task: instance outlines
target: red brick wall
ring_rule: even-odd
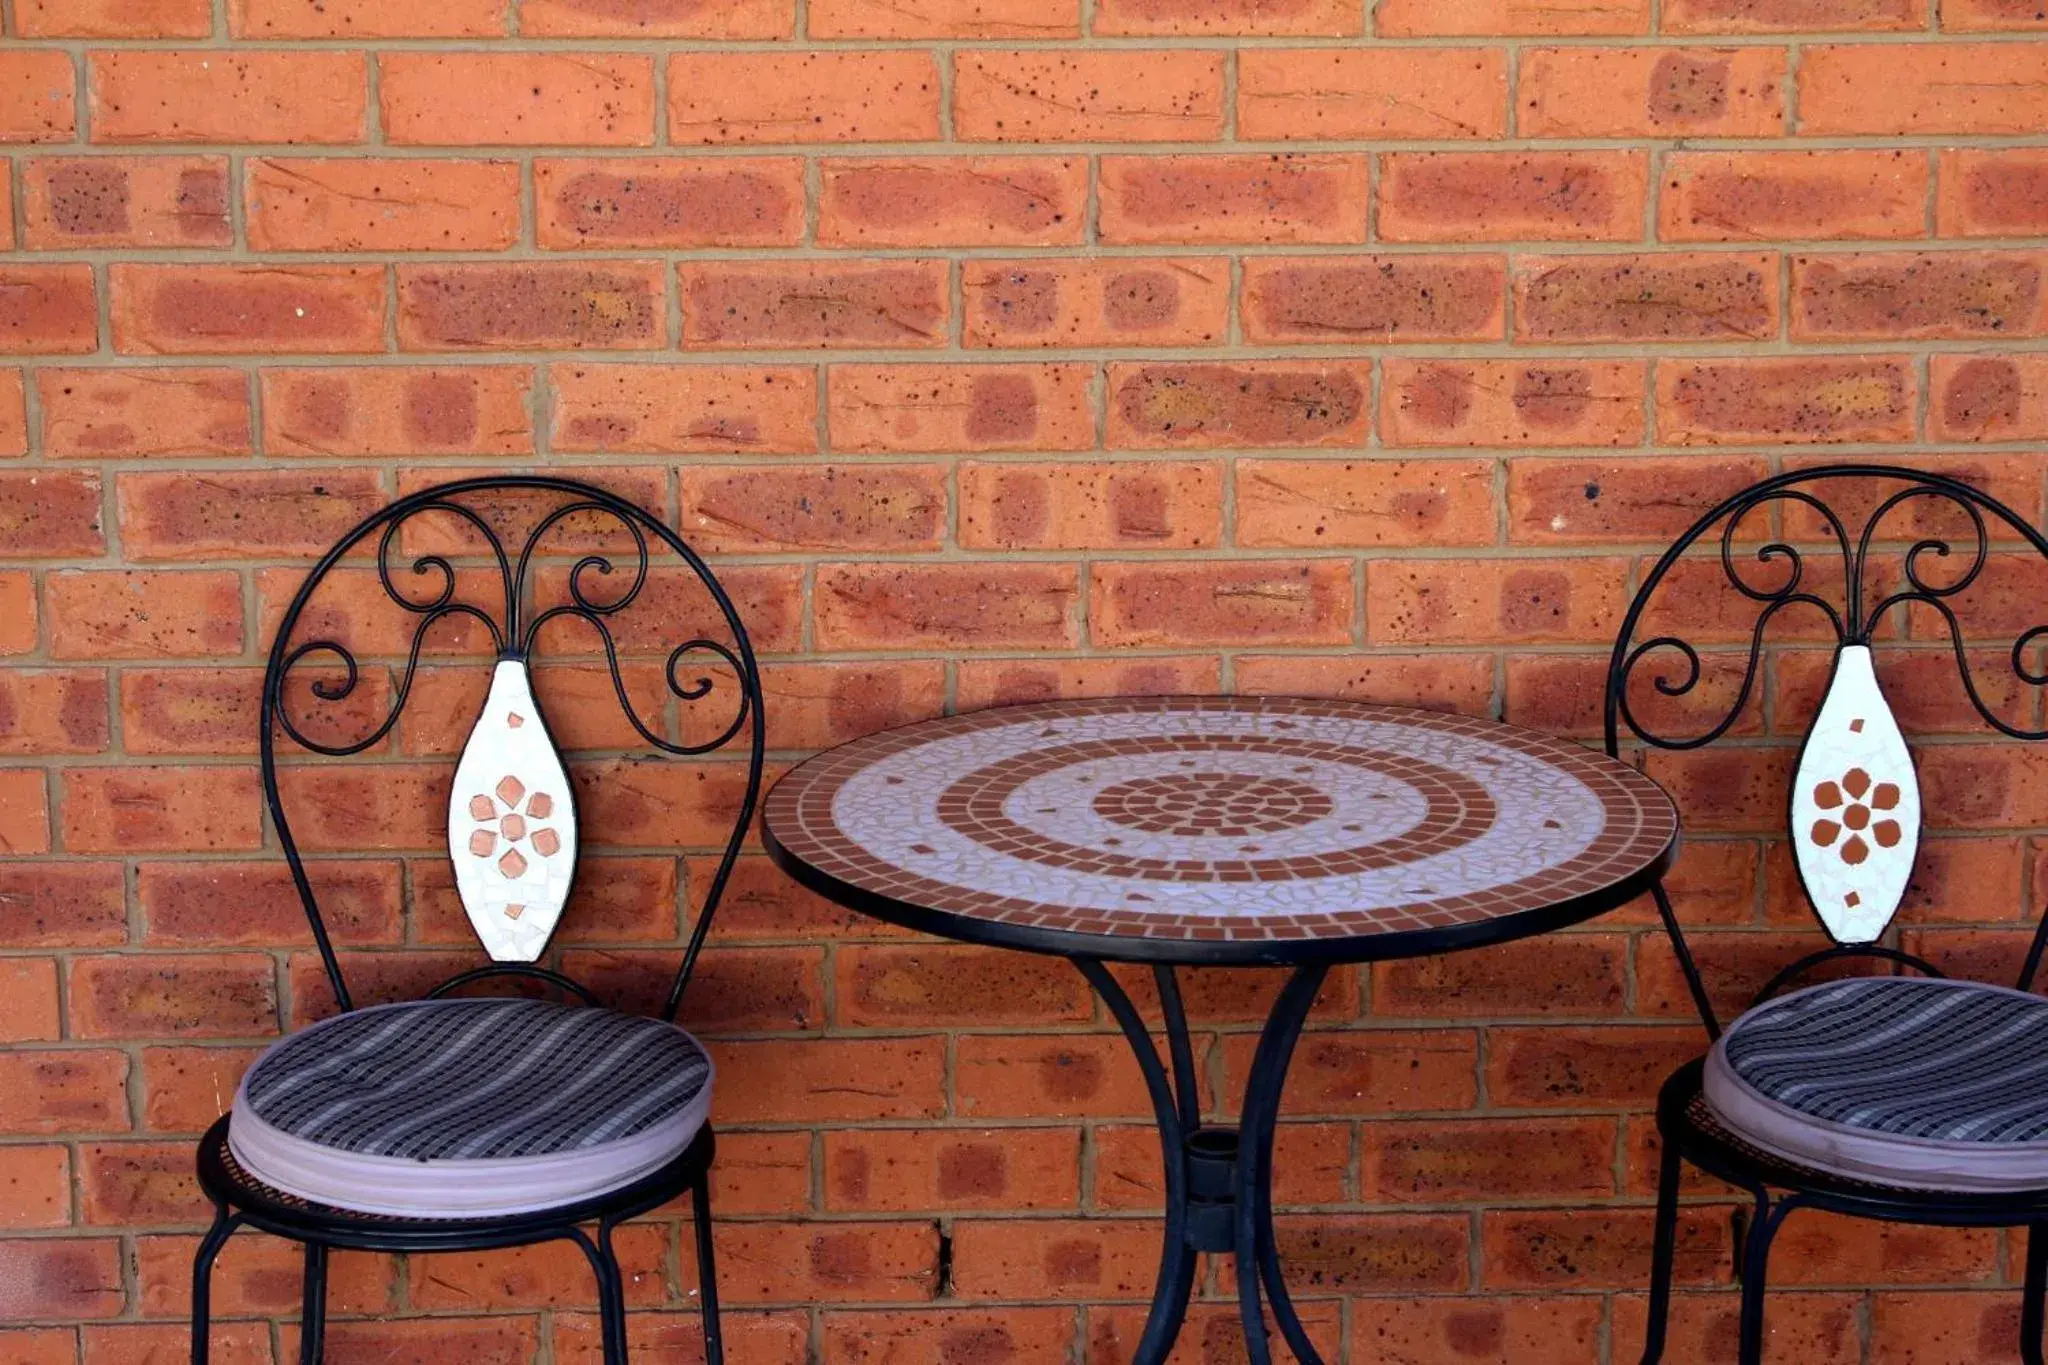
[[[331,536],[399,488],[456,468],[600,469],[658,503],[751,590],[784,755],[940,709],[1058,691],[1241,688],[1415,699],[1586,733],[1599,656],[1644,554],[1717,494],[1830,443],[1963,467],[2039,516],[2048,404],[2046,261],[2048,22],[2032,0],[1680,0],[384,0],[7,0],[0,72],[0,756],[0,1359],[107,1364],[176,1358],[197,1226],[189,1150],[261,1040],[321,1007],[306,940],[259,814],[251,729],[264,620]],[[695,1022],[719,1042],[723,1290],[739,1362],[1124,1361],[1154,1269],[1157,1181],[1135,1068],[1064,965],[935,945],[835,914],[750,858],[713,948]],[[1335,974],[1296,1069],[1279,1164],[1285,1247],[1328,1350],[1419,1363],[1632,1361],[1642,1330],[1655,1082],[1701,1042],[1649,920],[1634,912],[1510,951]],[[2013,1360],[2016,1242],[1799,1216],[1779,1244],[1776,1360],[1926,1365]],[[591,1284],[573,1251],[337,1261],[334,1360],[595,1361]],[[1931,851],[1915,944],[1982,966],[2012,962],[2039,821],[2038,761],[1989,746],[1930,763],[1930,800],[1960,814]],[[1726,934],[1708,945],[1719,978],[1749,981],[1811,941],[1768,833],[1779,800],[1741,756],[1664,766],[1704,828],[1680,887]],[[221,1267],[224,1359],[278,1361],[294,1349],[295,1262],[281,1244],[243,1236]],[[1731,1359],[1730,1206],[1709,1186],[1686,1216],[1677,1360]],[[625,1236],[642,1359],[694,1359],[688,1245],[669,1216]],[[398,859],[359,865],[348,902],[386,991],[466,960],[401,905]],[[1234,1090],[1270,980],[1229,975],[1195,983],[1209,1075]],[[675,896],[674,860],[648,856],[605,873],[626,914]],[[1235,1325],[1220,1306],[1196,1316],[1186,1360],[1234,1360]]]

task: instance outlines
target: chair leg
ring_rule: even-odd
[[[598,1232],[596,1267],[600,1292],[600,1314],[605,1365],[628,1365],[627,1327],[623,1280],[612,1239],[612,1224],[601,1221]]]
[[[2044,1325],[2044,1300],[2048,1300],[2048,1224],[2036,1223],[2028,1228],[2020,1349],[2022,1365],[2044,1365],[2043,1339]]]
[[[240,1224],[239,1216],[231,1214],[226,1204],[217,1204],[215,1219],[196,1251],[194,1264],[191,1315],[191,1351],[193,1365],[207,1365],[209,1348],[211,1273],[219,1251]]]
[[[1678,1214],[1678,1199],[1682,1173],[1681,1158],[1676,1145],[1666,1136],[1661,1157],[1646,1335],[1642,1365],[1659,1365],[1665,1349],[1672,1283],[1675,1273],[1675,1248]]]
[[[324,1333],[326,1314],[326,1285],[329,1249],[324,1244],[308,1242],[303,1246],[304,1264],[300,1359],[301,1365],[321,1365],[324,1354]]]
[[[710,1204],[707,1174],[700,1173],[692,1185],[691,1196],[705,1346],[706,1365],[723,1365],[722,1333],[717,1293]]]
[[[1791,1198],[1779,1201],[1774,1207],[1766,1191],[1757,1189],[1754,1216],[1743,1247],[1739,1355],[1739,1365],[1762,1365],[1764,1344],[1765,1306],[1768,1261],[1771,1244],[1784,1218],[1795,1206]]]

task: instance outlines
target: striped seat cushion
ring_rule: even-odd
[[[325,1020],[272,1045],[247,1072],[234,1099],[229,1145],[244,1170],[280,1190],[344,1209],[420,1217],[483,1217],[560,1206],[627,1185],[669,1161],[689,1145],[706,1120],[711,1095],[712,1063],[694,1038],[669,1023],[605,1010],[520,999],[449,999],[366,1008]]]
[[[1862,1181],[1945,1191],[2010,1191],[2048,1188],[2048,999],[2010,989],[1952,980],[1888,977],[1852,979],[1813,986],[1761,1004],[1737,1019],[1714,1048],[1705,1067],[1704,1099],[1718,1119],[1746,1141],[1799,1165]]]

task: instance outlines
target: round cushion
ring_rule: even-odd
[[[414,1217],[487,1217],[562,1206],[630,1184],[679,1155],[706,1123],[712,1090],[712,1063],[696,1039],[667,1022],[601,1009],[522,999],[448,999],[364,1008],[323,1021],[271,1045],[244,1076],[234,1102],[227,1140],[235,1158],[249,1174],[285,1192],[344,1209]]]
[[[1867,1182],[1952,1192],[2048,1189],[2048,999],[2011,989],[1955,980],[1885,977],[1852,979],[1812,986],[1760,1004],[1734,1022],[1706,1059],[1704,1101],[1725,1127],[1760,1149],[1807,1168]]]

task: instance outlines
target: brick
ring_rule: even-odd
[[[1206,448],[1241,446],[1309,447],[1361,445],[1370,424],[1370,378],[1367,365],[1355,361],[1301,361],[1222,363],[1134,363],[1110,365],[1107,444],[1113,449]]]
[[[1611,638],[1621,614],[1625,576],[1622,561],[1573,559],[1552,561],[1510,560],[1470,561],[1375,561],[1366,567],[1367,641],[1375,644],[1604,642]]]
[[[1221,666],[1216,657],[1142,657],[1057,660],[1017,659],[964,659],[957,662],[956,708],[961,711],[1025,701],[1047,700],[1060,697],[1213,694],[1221,691]]]
[[[1373,12],[1375,33],[1382,37],[1622,35],[1648,33],[1650,26],[1650,0],[1560,0],[1554,4],[1531,5],[1512,0],[1378,0]]]
[[[864,663],[787,663],[770,665],[762,675],[770,748],[813,750],[943,713],[944,670],[937,660]],[[761,926],[753,931],[758,937],[770,923],[788,934],[802,936],[828,929],[816,919],[838,920],[834,910],[783,879],[779,885],[739,869],[720,911],[720,933],[733,932],[736,917]],[[858,930],[842,925],[838,931],[847,934],[882,931],[883,927],[869,920]],[[744,910],[734,901],[751,897],[755,902]]]
[[[1480,1298],[1418,1298],[1359,1301],[1354,1318],[1355,1329],[1388,1358],[1420,1361],[1497,1353],[1522,1365],[1567,1365],[1596,1357],[1601,1326],[1597,1302],[1586,1297],[1494,1297]]]
[[[1353,1142],[1351,1124],[1281,1124],[1275,1136],[1273,1197],[1279,1205],[1345,1203]],[[1150,1124],[1116,1127],[1096,1126],[1091,1166],[1094,1210],[1123,1210],[1162,1211],[1165,1202],[1158,1130]]]
[[[1362,155],[1288,153],[1141,157],[1106,155],[1099,159],[1099,229],[1102,241],[1115,244],[1268,244],[1351,243],[1364,241],[1367,215],[1367,164]]]
[[[1263,560],[1243,563],[1150,564],[1137,562],[1104,562],[1093,566],[1090,606],[1090,637],[1100,647],[1149,647],[1183,645],[1331,645],[1351,643],[1354,602],[1350,563],[1338,560]]]
[[[1051,564],[879,564],[821,564],[817,570],[813,604],[818,649],[1073,648],[1078,642],[1078,627],[1073,615],[1079,592],[1071,566]]]
[[[37,38],[60,37],[163,38],[209,36],[212,26],[212,7],[208,0],[23,0],[14,13],[19,36]]]
[[[1940,20],[1942,29],[1947,32],[2004,31],[2023,31],[2038,30],[2048,18],[2038,6],[2025,0],[1947,0],[1941,5]]]
[[[945,345],[950,306],[947,294],[948,265],[938,260],[897,260],[842,264],[830,261],[716,262],[680,266],[684,346],[705,348],[788,347],[936,347]]]
[[[1084,238],[1087,192],[1087,159],[1075,157],[975,157],[822,161],[817,242],[825,246],[907,246],[1078,245]]]
[[[762,1365],[804,1365],[810,1349],[810,1316],[802,1311],[782,1310],[771,1312],[735,1312],[722,1317],[723,1337],[731,1359],[758,1362]],[[659,1314],[640,1311],[628,1315],[628,1343],[633,1358],[690,1361],[702,1354],[701,1317],[694,1309]],[[601,1330],[597,1315],[559,1312],[554,1315],[553,1359],[564,1365],[603,1365]],[[721,1211],[731,1205],[716,1204]]]
[[[1490,1212],[1482,1216],[1482,1279],[1491,1291],[1516,1288],[1580,1290],[1597,1286],[1638,1290],[1646,1280],[1650,1258],[1653,1210],[1644,1208],[1560,1211],[1540,1210]],[[1730,1262],[1731,1222],[1726,1208],[1682,1208],[1675,1246],[1675,1277],[1680,1285],[1725,1283]]]
[[[1928,420],[1930,438],[1952,441],[1996,441],[2048,437],[2048,358],[2024,354],[2006,356],[1941,354],[1931,358],[1929,382],[1932,394]]]
[[[41,769],[0,769],[0,854],[15,856],[41,855],[51,852],[49,795],[46,776]]]
[[[0,55],[0,143],[68,141],[76,134],[75,71],[70,54],[61,51],[19,48]]]
[[[1223,339],[1228,325],[1230,274],[1229,261],[1218,258],[1167,258],[1147,260],[1120,257],[1112,260],[1061,260],[969,261],[962,266],[963,345],[970,347],[1094,347],[1207,345]]]
[[[1940,153],[1937,219],[1939,234],[1946,237],[2029,236],[2048,231],[2048,153],[2030,148],[1991,149],[1948,149]]]
[[[153,1038],[176,1034],[192,1037],[227,1037],[275,1034],[278,1025],[273,962],[264,955],[221,953],[202,957],[154,955],[77,957],[72,964],[68,983],[75,1035],[84,1038]]]
[[[1774,137],[1785,132],[1788,61],[1785,50],[1759,47],[1721,49],[1568,47],[1531,49],[1523,52],[1517,89],[1517,127],[1522,136],[1567,138],[1709,136],[1722,137]]]
[[[114,348],[128,354],[234,354],[290,352],[362,352],[382,350],[386,307],[383,269],[363,266],[179,265],[117,264],[109,268]]]
[[[44,369],[36,371],[43,453],[54,458],[93,459],[247,455],[253,451],[248,378],[238,370],[190,368],[111,369]]]
[[[696,549],[722,553],[852,552],[865,550],[889,552],[937,550],[945,523],[947,498],[942,465],[883,465],[862,463],[781,468],[750,466],[692,466],[682,472],[682,532]]]
[[[1244,262],[1242,321],[1246,341],[1332,343],[1498,340],[1504,336],[1505,261],[1497,256],[1255,257]]]
[[[0,675],[0,753],[21,754],[87,753],[105,751],[109,740],[107,717],[107,684],[103,671],[80,669],[27,670],[17,668]]]
[[[902,4],[878,7],[861,0],[818,0],[809,7],[807,33],[813,39],[970,39],[1078,37],[1080,32],[1080,0],[908,0]]]
[[[1469,1287],[1469,1229],[1463,1219],[1441,1215],[1318,1214],[1284,1216],[1275,1224],[1279,1259],[1309,1282],[1344,1293],[1433,1292],[1457,1291]]]
[[[1657,367],[1658,440],[1672,444],[1741,444],[1759,442],[1903,441],[1912,437],[1917,385],[1910,367],[1893,357],[1813,357],[1792,359],[1664,360]]]
[[[830,1211],[884,1213],[958,1209],[1072,1209],[1079,1202],[1080,1134],[1077,1129],[897,1129],[838,1131],[826,1135],[823,1148],[825,1208]]]
[[[668,59],[668,130],[673,142],[712,144],[903,142],[933,140],[940,135],[940,79],[933,55],[921,50],[866,50],[854,51],[674,53]]]
[[[519,4],[519,31],[524,36],[576,37],[593,36],[706,38],[711,39],[772,39],[789,37],[794,29],[794,7],[790,0],[731,0],[708,6],[694,0],[523,0]]]
[[[1664,31],[1678,33],[1764,33],[1824,30],[1916,30],[1926,27],[1926,0],[1670,0],[1661,20]]]
[[[971,1358],[975,1352],[989,1353],[996,1359],[1070,1360],[1076,1321],[1065,1307],[1028,1308],[940,1309],[919,1311],[831,1310],[822,1315],[825,1358],[854,1365],[878,1365],[885,1360],[900,1365],[940,1365]]]
[[[345,773],[299,766],[280,770],[277,783],[299,847],[304,851],[414,850],[446,846],[445,819],[434,815],[434,807],[446,808],[446,793],[452,777],[445,765],[371,766],[357,764]],[[674,800],[693,816],[690,798],[697,795],[667,770],[647,784],[653,800]],[[603,774],[594,764],[571,773],[579,785],[578,802],[586,801],[593,778]],[[635,831],[621,826],[613,845],[629,843]],[[608,804],[617,805],[623,791],[610,793]]]
[[[1220,53],[1198,50],[1147,51],[1019,50],[966,49],[955,54],[953,98],[954,134],[961,141],[1095,142],[1207,141],[1220,137],[1225,126],[1224,59]]]
[[[142,863],[137,874],[137,898],[143,913],[145,941],[158,946],[267,946],[302,943],[306,925],[306,911],[288,871],[281,861],[249,863]],[[337,942],[354,945],[398,941],[402,934],[402,898],[399,867],[396,862],[353,860],[307,865],[325,923]]]
[[[1237,691],[1248,694],[1328,696],[1476,715],[1494,715],[1494,667],[1491,655],[1446,653],[1348,655],[1342,657],[1239,655],[1234,669]]]
[[[888,944],[841,948],[835,960],[836,1023],[856,1027],[895,1027],[958,1024],[1012,1025],[1086,1021],[1093,1011],[1086,981],[1055,958],[1021,960],[981,947]]]
[[[374,473],[332,470],[290,471],[122,474],[116,492],[125,551],[134,560],[210,560],[255,556],[316,557],[356,523],[390,499]]]
[[[1393,446],[1618,446],[1640,444],[1644,433],[1643,396],[1645,376],[1641,362],[1596,360],[1525,362],[1390,358],[1384,363],[1380,399],[1380,421],[1383,440]]]
[[[882,1119],[937,1118],[944,1112],[944,1039],[937,1037],[890,1037],[884,1038],[786,1039],[712,1044],[710,1051],[724,1081],[722,1122],[732,1123],[774,1123],[864,1122]],[[844,1083],[853,1068],[866,1079],[860,1087],[849,1087]]]
[[[534,448],[530,403],[532,372],[522,366],[460,367],[269,367],[259,372],[264,414],[263,446],[269,454],[324,457],[383,457],[403,455],[529,455]]]
[[[117,768],[68,769],[63,775],[62,827],[67,850],[84,853],[252,849],[260,845],[257,775],[243,768],[156,767],[129,765]]]
[[[26,454],[28,449],[28,420],[23,372],[19,370],[0,369],[0,458],[17,458]]]
[[[1718,253],[1602,256],[1520,257],[1514,277],[1516,337],[1535,342],[1760,341],[1775,335],[1779,327],[1778,260],[1774,253]]]
[[[1348,48],[1299,50],[1247,48],[1238,57],[1237,130],[1239,137],[1258,140],[1489,139],[1503,137],[1507,127],[1507,58],[1499,48]]]
[[[0,265],[0,354],[73,354],[93,351],[98,345],[97,309],[92,267],[81,264],[49,265]]]
[[[130,1065],[127,1054],[115,1049],[69,1047],[45,1050],[17,1049],[0,1055],[0,1081],[6,1082],[17,1099],[0,1122],[0,1128],[11,1134],[45,1135],[128,1131],[130,1125],[126,1088]]]
[[[1767,475],[1767,465],[1758,458],[1689,456],[1671,459],[1590,460],[1570,457],[1513,459],[1508,466],[1508,537],[1514,543],[1583,543],[1596,545],[1638,540],[1666,543],[1681,534],[1707,509]]]
[[[622,247],[791,246],[802,240],[805,211],[803,162],[795,158],[663,158],[535,160],[536,243],[545,248]]]
[[[198,657],[239,653],[243,647],[240,577],[233,572],[71,571],[50,574],[46,584],[53,659]]]
[[[332,1359],[376,1359],[457,1360],[485,1365],[510,1365],[536,1358],[542,1344],[539,1322],[531,1316],[472,1318],[445,1317],[404,1320],[330,1320],[325,1331],[325,1350]],[[285,1352],[294,1350],[295,1328],[284,1330]]]
[[[546,262],[400,267],[398,271],[398,338],[402,350],[651,349],[666,344],[666,273],[657,262],[616,261],[612,262]]]
[[[2048,257],[2033,253],[1946,253],[1921,255],[1878,253],[1834,257],[1797,255],[1792,258],[1793,295],[1792,332],[1799,339],[1957,339],[2007,335],[2038,335],[2048,323],[2048,301],[2044,301],[2043,266]]]
[[[229,0],[229,32],[236,38],[259,39],[499,37],[505,34],[510,0],[451,0],[430,6],[417,6],[398,0]]]
[[[2048,45],[2033,43],[1945,43],[1935,44],[1808,45],[1803,51],[1797,95],[1801,133],[1818,136],[1872,134],[2024,134],[2039,126],[2037,90],[2048,69]],[[1869,98],[1872,90],[1883,90],[1884,99]]]
[[[92,141],[104,143],[242,142],[339,144],[360,141],[366,128],[367,64],[362,52],[254,51],[223,53],[217,49],[155,50],[131,49],[94,52],[87,63],[92,117]]]
[[[34,1328],[0,1329],[0,1344],[19,1365],[75,1365],[77,1357],[77,1333],[72,1327],[60,1328]]]
[[[211,1212],[210,1203],[198,1189],[190,1147],[185,1143],[126,1142],[93,1143],[82,1148],[79,1174],[84,1220],[88,1225],[121,1225],[203,1221]]]
[[[752,1223],[724,1222],[716,1230],[720,1298],[727,1302],[867,1303],[927,1301],[938,1291],[939,1228],[932,1222]]]
[[[954,1227],[953,1287],[965,1299],[1061,1297],[1087,1301],[1143,1299],[1148,1296],[1157,1267],[1158,1235],[1153,1224],[1116,1220],[961,1220]]]
[[[104,553],[106,541],[101,522],[101,481],[97,474],[31,470],[0,470],[0,542],[11,559],[91,557]]]
[[[233,244],[227,158],[215,156],[34,157],[21,163],[24,245],[32,249],[111,247],[218,247]]]
[[[135,1322],[87,1325],[82,1334],[86,1358],[98,1365],[146,1365],[168,1354],[188,1349],[189,1329],[181,1324]],[[268,1324],[253,1322],[223,1322],[216,1319],[211,1332],[212,1359],[223,1365],[269,1365],[273,1359]]]
[[[1612,1158],[1618,1134],[1614,1119],[1489,1119],[1477,1121],[1381,1122],[1366,1126],[1361,1175],[1361,1194],[1372,1203],[1439,1203],[1453,1200],[1513,1198],[1535,1188],[1554,1198],[1593,1199],[1612,1195],[1615,1182]]]
[[[97,1319],[116,1316],[125,1309],[125,1292],[122,1281],[120,1244],[113,1238],[72,1238],[0,1239],[0,1321]]]
[[[1783,1290],[1772,1294],[1767,1320],[1771,1340],[1797,1359],[1819,1365],[1857,1365],[1864,1360],[1861,1323],[1864,1313],[1861,1295],[1842,1293],[1805,1293]],[[1681,1294],[1674,1299],[1668,1325],[1668,1348],[1675,1358],[1711,1359],[1739,1346],[1739,1296],[1733,1293],[1715,1294]],[[1634,1352],[1643,1336],[1647,1302],[1638,1296],[1616,1298],[1613,1332],[1614,1350]]]
[[[1072,450],[1092,448],[1096,439],[1090,392],[1094,367],[1080,364],[1036,365],[834,365],[828,372],[827,418],[831,443],[836,450],[867,452],[942,452],[958,450]]]
[[[1559,152],[1402,152],[1381,154],[1377,229],[1389,241],[1452,242],[1531,240],[1620,241],[1640,238],[1647,195],[1647,162],[1641,153],[1629,151],[1563,151]]]
[[[1521,1108],[1640,1108],[1652,1105],[1661,1085],[1678,1067],[1700,1055],[1701,1041],[1692,1027],[1591,1026],[1571,1027],[1555,1026],[1490,1030],[1486,1077],[1488,1095],[1495,1104]]]
[[[1877,1293],[1872,1300],[1872,1360],[1879,1365],[1910,1365],[1942,1358],[1969,1359],[2000,1365],[2020,1365],[2020,1308],[2007,1293],[1913,1292],[1894,1291]]]
[[[1355,461],[1262,459],[1238,461],[1235,474],[1237,543],[1244,546],[1315,548],[1373,548],[1381,546],[1491,544],[1495,536],[1492,462],[1475,460]]]
[[[1139,464],[1113,463],[1057,464],[962,463],[958,468],[960,545],[975,549],[1023,549],[1208,548],[1220,542],[1223,494],[1221,468],[1213,463],[1149,461]]]
[[[34,579],[27,570],[0,571],[0,655],[27,653],[37,648],[38,628],[37,592]]]
[[[559,365],[549,370],[553,400],[552,442],[554,449],[644,453],[694,452],[765,454],[804,453],[816,449],[817,375],[809,367]]]
[[[1666,156],[1656,232],[1663,241],[1740,241],[1803,238],[1912,238],[1926,234],[1927,157],[1917,150],[1749,151],[1733,152],[1677,151]]]
[[[1095,9],[1093,31],[1096,35],[1229,36],[1355,36],[1362,33],[1361,12],[1346,0],[1297,0],[1276,5],[1264,0],[1130,0],[1105,0]]]
[[[430,1310],[465,1310],[552,1307],[594,1307],[598,1293],[581,1248],[560,1240],[490,1251],[461,1252],[410,1261],[408,1299],[412,1306]],[[615,1244],[622,1266],[627,1307],[644,1308],[660,1304],[666,1296],[665,1276],[644,1268],[661,1264],[666,1229],[644,1224],[620,1228]]]
[[[517,241],[520,220],[518,167],[512,162],[403,159],[347,159],[251,158],[244,167],[250,247],[270,251],[357,251],[498,250]]]
[[[651,145],[655,131],[654,70],[652,58],[625,54],[526,52],[386,52],[379,56],[380,104],[385,138],[394,145]]]

